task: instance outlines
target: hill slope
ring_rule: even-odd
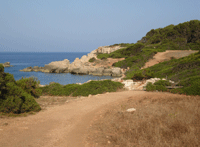
[[[99,54],[98,57],[99,59],[114,58],[125,58],[125,60],[114,63],[113,66],[122,68],[126,68],[130,69],[126,73],[126,79],[139,79],[155,77],[159,77],[163,78],[167,76],[176,82],[181,81],[180,84],[181,85],[188,87],[188,85],[195,84],[190,79],[195,77],[195,80],[199,81],[200,73],[197,71],[200,71],[199,57],[198,53],[194,55],[180,59],[175,59],[171,61],[160,64],[144,70],[139,70],[144,66],[146,62],[150,59],[158,52],[163,52],[167,50],[200,50],[200,20],[191,20],[191,21],[179,24],[175,26],[174,25],[170,25],[164,28],[154,29],[150,31],[140,40],[135,44],[128,44],[128,47],[118,50],[109,54]],[[180,90],[178,91],[182,93],[193,94],[199,94],[195,92],[191,93],[186,89],[182,91]]]

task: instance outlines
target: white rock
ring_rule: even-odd
[[[130,108],[125,111],[129,112],[133,112],[137,110],[134,108]]]

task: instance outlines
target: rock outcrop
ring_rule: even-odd
[[[101,46],[103,47],[98,47],[98,49],[96,49],[96,52],[99,53],[106,53],[110,54],[110,53],[122,48],[124,47],[118,46],[111,46],[113,47],[109,46]]]
[[[88,54],[87,55],[83,55],[80,59],[78,58],[76,58],[70,65],[70,61],[67,59],[66,59],[62,61],[55,61],[48,64],[43,67],[33,66],[35,67],[28,67],[24,69],[23,69],[19,71],[29,72],[33,71],[38,72],[38,71],[42,72],[53,73],[70,73],[74,74],[87,75],[104,76],[108,76],[121,77],[122,75],[122,70],[119,68],[114,68],[108,67],[110,68],[104,67],[97,67],[93,64],[88,61],[92,58],[98,59],[97,58],[97,54],[100,53],[110,53],[114,51],[123,48],[119,46],[112,47],[106,46],[102,47],[97,48],[99,49],[94,50]]]
[[[4,63],[0,63],[1,64],[5,67],[13,67],[13,65],[10,65],[10,62],[6,62]]]

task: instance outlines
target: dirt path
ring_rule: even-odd
[[[53,107],[49,107],[45,110],[38,113],[34,115],[31,115],[27,117],[5,118],[0,118],[0,146],[3,147],[51,147],[55,146],[64,147],[79,147],[84,146],[83,142],[83,138],[90,123],[94,116],[97,112],[105,107],[109,107],[109,104],[113,104],[113,102],[118,102],[127,98],[131,96],[138,96],[147,92],[143,91],[125,91],[121,92],[111,93],[94,96],[83,98],[79,98],[75,100],[70,101],[62,105],[58,105]]]
[[[145,63],[145,66],[141,69],[147,68],[154,65],[159,63],[162,62],[166,61],[171,59],[172,57],[177,59],[180,58],[190,55],[190,54],[198,52],[199,51],[185,50],[168,50],[164,52],[159,52],[153,57],[154,58],[149,60],[149,61]]]

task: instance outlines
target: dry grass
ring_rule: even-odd
[[[149,146],[158,147],[189,147],[200,146],[200,97],[189,96],[171,95],[168,97],[159,97],[155,95],[148,97],[143,96],[140,100],[134,100],[134,98],[130,98],[122,103],[114,106],[102,114],[98,115],[98,117],[90,128],[89,131],[90,136],[87,136],[87,142],[89,142],[89,146],[93,146],[126,147],[140,146],[143,147]],[[136,111],[131,113],[125,112],[129,108],[136,108]]]

